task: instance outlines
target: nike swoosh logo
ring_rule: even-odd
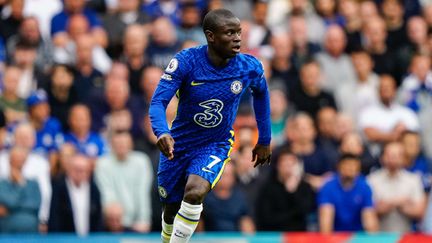
[[[191,86],[196,86],[204,84],[204,82],[200,82],[192,81],[191,84]]]
[[[207,172],[214,174],[216,173],[206,168],[202,168],[202,171]]]

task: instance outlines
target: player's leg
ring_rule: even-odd
[[[191,236],[195,230],[200,218],[201,213],[203,208],[202,203],[205,197],[211,189],[215,186],[222,174],[224,166],[228,159],[231,148],[231,146],[212,146],[195,152],[193,156],[190,164],[187,170],[188,177],[181,206],[175,218],[173,232],[170,243],[181,243],[188,242]]]
[[[177,203],[168,203],[164,204],[163,208],[162,219],[162,231],[161,233],[162,243],[169,243],[170,241],[173,229],[173,225],[174,219],[176,215],[180,208],[181,203],[179,202]]]
[[[185,172],[187,164],[183,162],[185,160],[185,156],[178,154],[172,161],[168,161],[166,157],[162,155],[161,156],[158,173],[158,187],[160,198],[164,206],[162,216],[162,225],[161,238],[163,243],[169,243],[172,233],[174,219],[180,207],[180,203],[182,199],[184,194],[184,190],[186,182],[186,174]]]
[[[211,187],[210,183],[206,180],[200,176],[194,174],[190,174],[188,178],[183,199],[183,200],[176,216],[175,216],[172,234],[170,243],[184,243],[188,242],[195,230],[198,224],[202,210],[203,210],[202,202],[209,191]]]

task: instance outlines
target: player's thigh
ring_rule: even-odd
[[[186,185],[186,170],[190,160],[188,155],[184,154],[176,154],[172,160],[168,160],[166,157],[161,154],[158,172],[158,188],[160,199],[163,203],[172,203],[181,202],[183,197],[185,185]]]
[[[225,165],[230,160],[229,155],[231,150],[231,146],[216,146],[214,147],[210,147],[198,150],[195,152],[192,160],[187,170],[187,175],[194,174],[199,176],[209,182],[211,188],[213,188],[217,183],[222,175]]]

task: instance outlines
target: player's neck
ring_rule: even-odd
[[[219,56],[216,52],[216,51],[211,48],[207,48],[207,55],[210,62],[213,66],[217,67],[221,67],[225,66],[229,62],[230,58],[223,58]]]

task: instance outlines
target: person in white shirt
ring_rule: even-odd
[[[327,28],[325,35],[324,44],[325,50],[320,52],[316,55],[316,58],[320,65],[321,65],[324,76],[321,85],[324,90],[333,94],[340,85],[354,83],[355,81],[355,74],[353,66],[350,57],[346,54],[344,52],[347,43],[346,36],[343,29],[337,25],[332,25]]]
[[[361,112],[366,108],[372,105],[376,105],[379,101],[378,90],[379,76],[373,72],[373,66],[374,64],[369,54],[363,50],[353,51],[351,58],[356,75],[354,82],[350,82],[342,83],[335,87],[335,96],[337,104],[341,111],[350,115],[355,121]]]
[[[359,119],[359,127],[364,134],[366,139],[370,144],[371,153],[375,156],[379,154],[381,149],[380,146],[385,143],[398,140],[404,131],[408,130],[411,131],[419,131],[419,123],[418,118],[414,112],[406,107],[400,105],[395,102],[396,90],[396,82],[390,75],[380,75],[379,92],[380,102],[363,110],[360,114]]]
[[[141,152],[132,151],[133,145],[132,139],[130,133],[126,131],[114,131],[110,140],[112,149],[112,152],[100,158],[96,162],[96,167],[95,171],[96,181],[101,191],[103,208],[106,216],[112,221],[119,221],[112,218],[114,215],[121,216],[121,221],[124,229],[128,229],[137,232],[149,232],[151,223],[151,192],[153,180],[153,171],[150,159],[147,155]],[[114,214],[110,212],[111,208],[118,208],[119,204],[122,209],[122,215],[120,213]]]
[[[368,182],[372,188],[373,196],[376,203],[376,210],[379,216],[380,222],[380,231],[403,232],[410,232],[412,229],[412,222],[415,220],[421,220],[423,216],[426,206],[426,196],[423,190],[423,186],[419,175],[407,171],[403,169],[404,163],[404,149],[402,144],[398,142],[392,142],[385,145],[381,160],[382,168],[370,174],[368,178]]]

